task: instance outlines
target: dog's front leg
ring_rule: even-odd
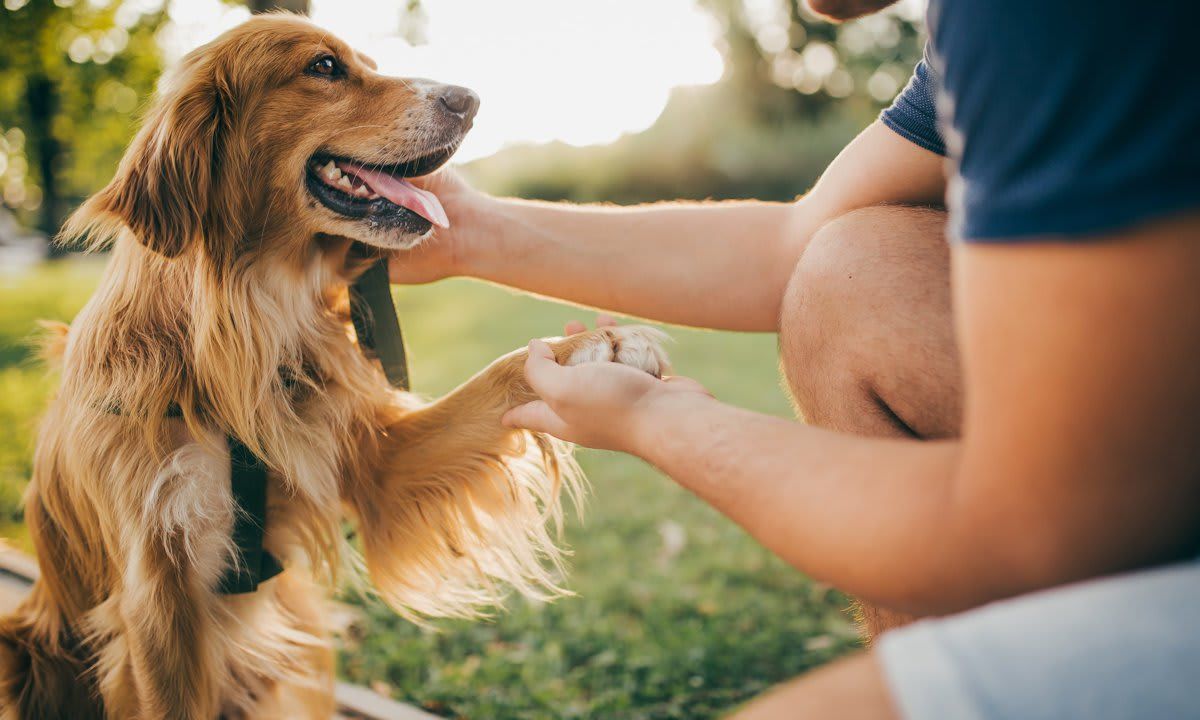
[[[124,717],[210,720],[220,713],[221,690],[228,668],[220,597],[214,590],[231,554],[230,533],[234,511],[229,493],[220,491],[229,487],[228,455],[192,443],[176,451],[154,478],[140,507],[129,509],[133,514],[120,530],[129,534],[117,608],[121,632],[104,643],[98,664],[111,670],[99,680],[111,717]],[[128,686],[127,677],[132,679],[133,693]]]
[[[146,547],[125,575],[126,589],[122,594],[120,610],[129,662],[136,693],[137,718],[187,718],[205,719],[216,717],[219,705],[219,655],[211,650],[217,627],[212,616],[213,599],[205,588],[197,587],[188,570],[177,565],[164,554]],[[127,697],[109,704],[128,707]]]
[[[450,394],[416,411],[388,408],[378,467],[368,469],[348,484],[345,497],[358,516],[368,568],[385,599],[402,612],[435,615],[470,615],[479,605],[495,603],[509,586],[534,597],[557,593],[556,581],[560,552],[546,524],[561,520],[561,489],[575,490],[579,476],[566,446],[546,436],[504,428],[500,419],[506,411],[535,397],[523,377],[525,349],[504,356]],[[668,367],[660,345],[662,334],[648,327],[603,328],[550,342],[560,363],[618,361],[658,375]]]

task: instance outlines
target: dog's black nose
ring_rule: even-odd
[[[464,87],[456,86],[445,86],[440,92],[438,97],[441,104],[451,113],[466,121],[472,120],[478,110],[480,102],[479,97],[472,91]]]

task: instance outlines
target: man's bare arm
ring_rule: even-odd
[[[739,201],[712,203],[668,203],[628,208],[543,203],[485,197],[451,178],[436,176],[429,181],[446,205],[453,225],[424,247],[394,256],[391,275],[396,282],[422,282],[450,275],[466,275],[587,306],[679,324],[739,330],[777,331],[780,305],[786,284],[810,236],[822,225],[848,211],[877,204],[939,204],[944,193],[943,160],[875,122],[839,154],[810,194],[793,204]]]
[[[796,567],[872,602],[925,615],[949,612],[1030,590],[1192,555],[1200,545],[1200,445],[1195,441],[1200,422],[1200,292],[1200,216],[1191,216],[1088,242],[956,246],[955,251],[956,306],[967,390],[964,436],[957,442],[870,439],[841,434],[729,407],[682,383],[655,381],[600,365],[565,368],[531,359],[526,373],[546,403],[515,410],[509,422],[642,456],[723,512]]]

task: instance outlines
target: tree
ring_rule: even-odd
[[[147,103],[161,70],[161,53],[155,34],[167,19],[164,7],[142,13],[138,3],[85,0],[7,0],[0,9],[0,200],[23,221],[52,237],[71,208],[106,182],[136,127],[136,112]],[[247,5],[255,13],[278,9],[307,14],[309,0],[248,0]],[[64,251],[53,244],[48,251],[56,256]]]
[[[813,119],[834,106],[854,105],[875,107],[890,100],[905,81],[922,46],[919,20],[908,5],[849,23],[833,24],[810,13],[800,0],[698,0],[716,16],[723,29],[727,72],[723,83],[736,88],[744,106],[754,107],[753,112],[764,120],[794,122],[798,112]]]
[[[71,204],[97,187],[117,161],[131,131],[131,117],[141,100],[149,95],[160,68],[154,34],[163,21],[163,10],[142,13],[131,5],[63,0],[6,0],[0,21],[0,196],[7,205],[48,235],[53,235]]]

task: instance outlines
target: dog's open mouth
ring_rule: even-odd
[[[417,234],[423,234],[433,225],[448,227],[448,219],[442,205],[434,194],[411,183],[408,179],[429,174],[445,163],[457,148],[453,145],[412,160],[392,165],[370,164],[322,153],[313,156],[307,163],[306,184],[309,192],[327,208],[348,218],[367,221],[377,226],[393,227]]]

